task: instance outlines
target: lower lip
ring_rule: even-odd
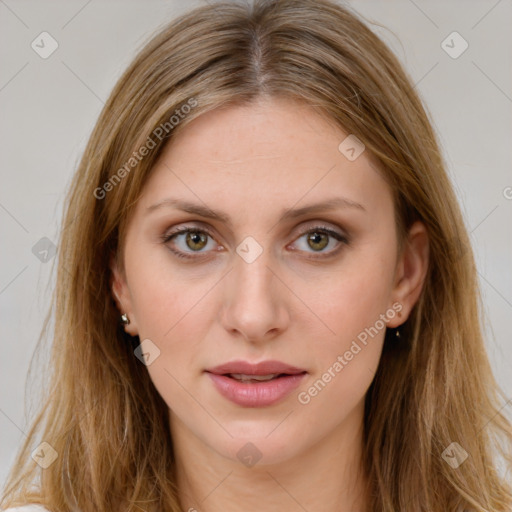
[[[306,373],[299,374],[276,378],[269,381],[245,383],[227,376],[215,374],[207,372],[220,394],[238,405],[248,407],[259,407],[268,406],[278,402],[299,386]]]

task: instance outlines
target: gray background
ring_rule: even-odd
[[[33,384],[26,388],[28,366],[42,325],[53,284],[51,269],[54,258],[44,264],[31,250],[43,236],[57,243],[63,197],[96,119],[114,83],[136,52],[155,30],[177,14],[203,2],[165,1],[28,1],[0,0],[0,170],[1,174],[0,207],[1,262],[0,269],[0,325],[3,350],[0,379],[0,486],[28,429],[30,417],[37,407],[37,381],[41,378],[48,348],[36,362]],[[510,322],[512,315],[512,174],[511,170],[512,90],[511,1],[431,1],[420,0],[380,1],[356,0],[347,3],[364,16],[385,27],[372,27],[390,45],[406,67],[433,118],[462,208],[476,255],[484,306],[488,349],[497,380],[508,397],[512,397],[512,350]],[[444,51],[440,43],[455,30],[470,44],[467,50],[454,60]],[[30,45],[45,30],[59,43],[55,53],[43,60]],[[511,404],[503,406],[510,412]]]

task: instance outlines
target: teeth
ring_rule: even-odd
[[[263,375],[257,375],[235,374],[229,374],[229,376],[237,380],[244,381],[267,381],[272,379],[276,377],[281,374],[275,373],[277,374]]]

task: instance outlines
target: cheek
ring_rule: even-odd
[[[212,284],[208,279],[191,280],[188,273],[171,266],[165,251],[155,251],[151,260],[149,250],[146,256],[143,251],[133,250],[127,261],[127,272],[130,272],[130,292],[140,340],[150,339],[160,351],[157,359],[147,368],[157,387],[161,385],[165,387],[165,393],[180,391],[172,377],[173,375],[180,383],[192,378],[191,370],[197,369],[197,356],[201,350],[201,343],[209,329],[212,312],[211,305],[211,291]]]
[[[363,399],[373,379],[380,360],[386,328],[385,317],[391,319],[394,312],[387,307],[388,289],[388,280],[373,274],[364,273],[343,280],[341,284],[332,284],[323,296],[310,309],[316,308],[318,315],[333,332],[324,329],[324,335],[318,338],[314,351],[310,351],[310,360],[315,371],[297,394],[297,402],[307,408],[308,416],[313,421],[319,422],[319,427],[334,426],[349,414]]]
[[[346,260],[337,271],[323,276],[316,282],[315,291],[305,296],[307,305],[330,329],[325,328],[326,338],[332,338],[335,345],[340,349],[340,342],[346,343],[368,328],[372,327],[390,307],[390,302],[394,264],[393,255],[386,255],[377,256],[378,252],[376,249],[373,255],[356,255],[352,258]],[[378,330],[384,330],[380,320],[377,326]],[[307,293],[305,287],[301,294]]]
[[[335,401],[341,400],[344,405],[355,405],[363,396],[372,380],[379,363],[386,329],[386,321],[391,319],[396,315],[389,302],[394,268],[394,253],[379,252],[375,244],[372,251],[363,251],[356,256],[347,259],[337,272],[321,279],[315,293],[308,296],[307,305],[323,322],[314,322],[319,325],[314,330],[323,335],[314,337],[319,340],[312,355],[316,372],[315,379],[320,379],[314,389],[310,389],[312,398],[316,393]],[[318,405],[324,400],[320,398]]]
[[[297,401],[301,416],[301,423],[314,431],[325,432],[334,429],[345,421],[363,406],[365,396],[373,380],[375,371],[379,360],[382,343],[380,339],[374,339],[371,345],[365,347],[349,361],[345,359],[343,363],[337,360],[337,354],[333,354],[328,365],[323,368],[323,372],[313,376],[305,386],[300,389],[297,395]]]
[[[205,306],[205,285],[198,283],[188,283],[165,274],[166,268],[154,265],[145,267],[139,266],[133,284],[132,294],[140,340],[150,339],[160,352],[146,368],[155,387],[169,407],[187,411],[195,406],[186,391],[190,386],[190,382],[198,373],[197,356],[201,349],[200,345],[207,325]]]
[[[164,343],[172,340],[183,324],[189,323],[190,317],[196,315],[203,307],[202,302],[208,291],[208,283],[203,280],[196,281],[189,279],[186,271],[180,271],[177,266],[170,265],[170,257],[162,247],[157,248],[149,247],[145,255],[143,251],[133,250],[127,260],[127,270],[130,274],[130,292],[140,337],[154,339]]]

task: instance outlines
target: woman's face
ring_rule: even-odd
[[[410,251],[398,256],[392,196],[370,155],[352,140],[308,107],[288,100],[268,100],[241,107],[232,107],[205,114],[189,124],[164,151],[149,180],[129,224],[125,241],[125,272],[121,274],[115,266],[113,288],[120,310],[129,314],[128,333],[140,336],[150,377],[169,408],[173,437],[192,440],[226,457],[246,463],[248,454],[262,464],[283,461],[306,451],[320,441],[342,435],[355,439],[362,420],[364,398],[378,365],[386,328],[402,325],[419,294],[424,275],[426,247],[421,224],[415,226]],[[216,366],[240,361],[254,364],[271,360],[293,368],[259,367],[262,374],[286,373],[265,382],[241,381],[242,375],[228,376],[222,374],[254,374],[253,368]]]

